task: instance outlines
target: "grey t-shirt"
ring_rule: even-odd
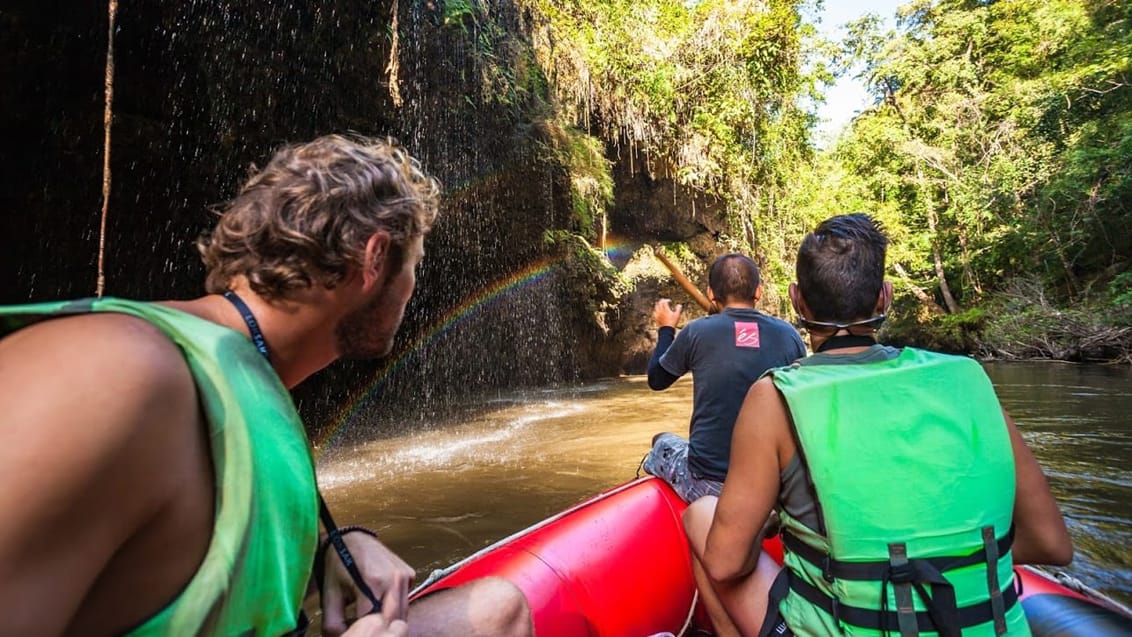
[[[722,312],[692,321],[678,333],[672,345],[661,357],[659,363],[667,372],[678,377],[689,371],[693,373],[693,409],[690,428],[688,464],[694,476],[722,481],[726,476],[729,461],[732,430],[741,405],[752,383],[767,370],[789,364],[806,355],[805,347],[797,330],[784,321],[764,314],[754,309],[728,308]]]

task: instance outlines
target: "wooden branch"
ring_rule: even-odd
[[[899,263],[895,263],[893,267],[896,272],[904,283],[912,292],[915,297],[934,314],[938,315],[942,315],[946,313],[940,305],[923,289],[914,283],[906,271]]]
[[[666,256],[660,246],[653,247],[654,254],[657,258],[670,272],[679,285],[707,312],[712,312],[712,306],[710,302],[706,297],[682,272],[679,267]]]

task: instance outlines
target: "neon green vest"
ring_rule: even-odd
[[[1020,604],[1016,603],[1009,545],[1015,489],[1014,459],[1008,432],[994,389],[977,361],[907,348],[891,360],[861,364],[806,364],[775,370],[772,378],[788,404],[825,527],[824,536],[783,513],[790,587],[778,610],[798,635],[879,635],[884,627],[893,635],[934,634],[933,627],[952,626],[946,634],[965,635],[1030,634]]]
[[[156,326],[181,349],[190,368],[207,421],[216,480],[216,515],[212,537],[203,562],[182,593],[171,604],[132,631],[130,635],[254,635],[273,637],[293,630],[306,590],[317,540],[317,495],[313,462],[305,434],[288,392],[266,360],[241,333],[160,305],[109,298],[0,307],[0,334],[5,334],[38,320],[87,312],[117,312],[137,316]]]

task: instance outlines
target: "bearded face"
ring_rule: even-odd
[[[404,261],[397,272],[387,277],[385,281],[370,293],[369,297],[362,305],[343,317],[334,329],[339,357],[347,359],[368,359],[386,357],[392,350],[396,333],[402,321],[405,308],[414,290],[416,281],[415,268],[423,257],[423,237],[418,237],[407,246],[404,252]]]

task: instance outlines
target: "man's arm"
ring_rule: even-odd
[[[647,371],[649,388],[659,391],[665,389],[672,385],[678,378],[663,368],[660,364],[660,359],[672,344],[676,335],[675,328],[668,326],[660,326],[658,332],[657,345],[650,359]]]
[[[651,389],[659,391],[668,388],[680,377],[669,372],[660,364],[660,360],[672,345],[676,335],[676,328],[682,313],[682,304],[677,304],[674,308],[669,299],[660,299],[654,306],[653,319],[658,326],[658,332],[657,345],[649,362],[647,372],[649,385]]]
[[[1014,513],[1015,537],[1013,547],[1013,562],[1020,564],[1039,564],[1066,565],[1072,560],[1073,546],[1064,520],[1040,466],[1017,429],[1011,417],[1003,409],[1003,413],[1010,436],[1015,461],[1016,487]]]
[[[107,577],[106,571],[141,526],[159,526],[158,516],[193,466],[193,438],[200,438],[195,392],[187,369],[176,348],[150,325],[121,315],[96,315],[54,320],[22,330],[0,341],[0,507],[6,518],[0,528],[0,611],[6,631],[16,634],[56,635],[75,622],[91,632],[116,632],[143,618],[173,597],[187,580],[171,581],[166,576],[177,569],[190,576],[208,544],[207,527],[201,546],[168,552],[168,560],[135,577],[150,584],[126,591],[116,584],[130,579],[119,572]],[[99,601],[105,602],[107,612],[98,612]],[[209,500],[204,518],[207,523],[211,513]]]
[[[770,376],[764,377],[751,387],[738,415],[733,433],[729,471],[720,495],[713,522],[708,534],[703,562],[710,577],[719,582],[733,581],[749,575],[756,567],[761,549],[761,530],[778,497],[781,456],[793,452],[792,446],[787,448],[782,436],[789,438],[786,408]]]

